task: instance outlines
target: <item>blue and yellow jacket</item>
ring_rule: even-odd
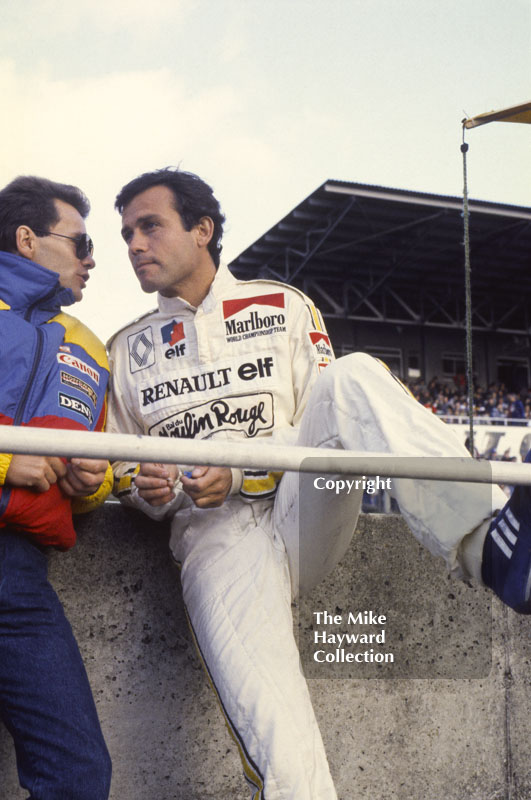
[[[0,424],[97,431],[103,429],[106,415],[106,394],[109,372],[104,346],[90,330],[73,317],[61,312],[61,306],[74,303],[72,291],[61,287],[56,273],[20,256],[1,251],[0,260]],[[0,453],[0,525],[23,531],[41,544],[66,549],[76,543],[71,512],[89,510],[102,502],[111,487],[112,473],[95,495],[71,502],[55,484],[46,492],[40,493],[4,484],[12,455]]]

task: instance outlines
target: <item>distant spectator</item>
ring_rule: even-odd
[[[524,406],[521,400],[514,394],[510,394],[508,400],[509,398],[509,405],[508,414],[509,418],[514,419],[525,419],[525,411]]]
[[[531,420],[531,388],[522,389],[519,395],[514,392],[508,392],[505,383],[491,382],[486,390],[480,386],[474,377],[474,416],[491,418],[494,424],[498,424],[502,420],[510,419]],[[419,402],[436,414],[447,417],[459,417],[468,416],[468,396],[461,376],[456,376],[453,381],[445,382],[434,376],[426,385],[421,379],[409,383],[409,389]]]
[[[490,414],[491,418],[500,419],[505,419],[507,416],[506,409],[503,403],[500,403],[492,409]]]

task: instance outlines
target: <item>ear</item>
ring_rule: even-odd
[[[36,235],[31,228],[25,225],[22,225],[17,228],[15,236],[17,252],[20,255],[31,260],[35,260],[36,256]]]
[[[214,233],[214,224],[212,219],[204,215],[194,227],[194,229],[196,236],[196,241],[199,247],[207,247]]]

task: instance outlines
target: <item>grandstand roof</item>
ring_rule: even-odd
[[[368,321],[444,327],[464,327],[464,264],[462,198],[446,196],[333,180],[327,180],[281,220],[246,249],[232,262],[231,269],[239,278],[250,279],[260,277],[283,281],[298,286],[312,296],[326,316]],[[530,333],[531,321],[528,310],[531,293],[531,208],[473,200],[469,203],[474,328],[484,330]]]

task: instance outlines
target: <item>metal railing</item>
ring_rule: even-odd
[[[473,426],[498,425],[513,427],[531,427],[531,420],[525,419],[518,419],[499,417],[475,416],[473,419]],[[469,417],[466,415],[456,415],[436,414],[440,419],[449,424],[469,425]]]
[[[0,425],[0,452],[69,457],[105,458],[111,461],[151,462],[210,465],[282,471],[373,476],[380,475],[395,478],[531,485],[531,464],[478,461],[468,457],[405,457],[395,453],[366,453],[326,448],[276,445],[263,440],[254,442],[220,441],[155,437],[125,434],[94,433],[83,431],[61,430],[59,436],[57,430],[24,426],[12,426]]]

